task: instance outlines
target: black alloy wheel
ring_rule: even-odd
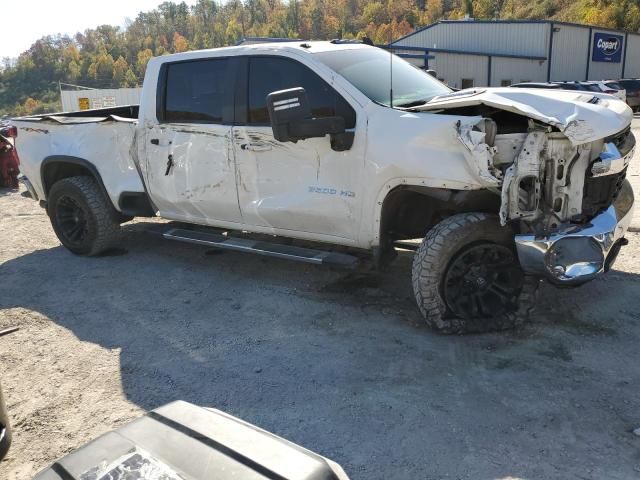
[[[76,200],[70,196],[66,195],[59,198],[56,204],[56,219],[59,228],[59,232],[70,246],[79,247],[83,245],[89,233],[88,218],[88,214]]]
[[[453,314],[461,318],[486,318],[511,312],[516,311],[518,307],[518,299],[523,287],[524,277],[513,250],[503,245],[483,242],[479,244],[472,245],[460,252],[450,263],[446,272],[443,284],[443,296],[447,306]]]

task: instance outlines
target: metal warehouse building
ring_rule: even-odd
[[[603,28],[546,20],[536,21],[487,21],[464,20],[460,21],[441,21],[418,30],[393,42],[389,46],[393,51],[416,65],[435,70],[438,77],[454,88],[466,88],[474,86],[505,86],[515,83],[533,81],[573,81],[630,78],[640,77],[640,34],[616,31]]]

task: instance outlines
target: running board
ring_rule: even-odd
[[[404,249],[402,250],[416,251],[420,248],[420,243],[418,243],[407,241],[395,241],[393,245],[397,248]]]
[[[316,264],[323,264],[350,267],[355,266],[358,261],[357,257],[347,254],[319,250],[241,238],[229,237],[223,234],[175,228],[164,233],[163,237],[169,240],[179,241],[223,249],[257,254]]]

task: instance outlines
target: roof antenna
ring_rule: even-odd
[[[393,108],[393,53],[391,48],[392,44],[391,40],[388,46],[390,54],[390,107]]]

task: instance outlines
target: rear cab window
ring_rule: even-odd
[[[223,123],[225,119],[224,111],[231,107],[233,83],[231,76],[232,72],[227,58],[212,58],[210,59],[194,60],[170,63],[163,65],[160,76],[157,106],[159,121],[173,123]]]

